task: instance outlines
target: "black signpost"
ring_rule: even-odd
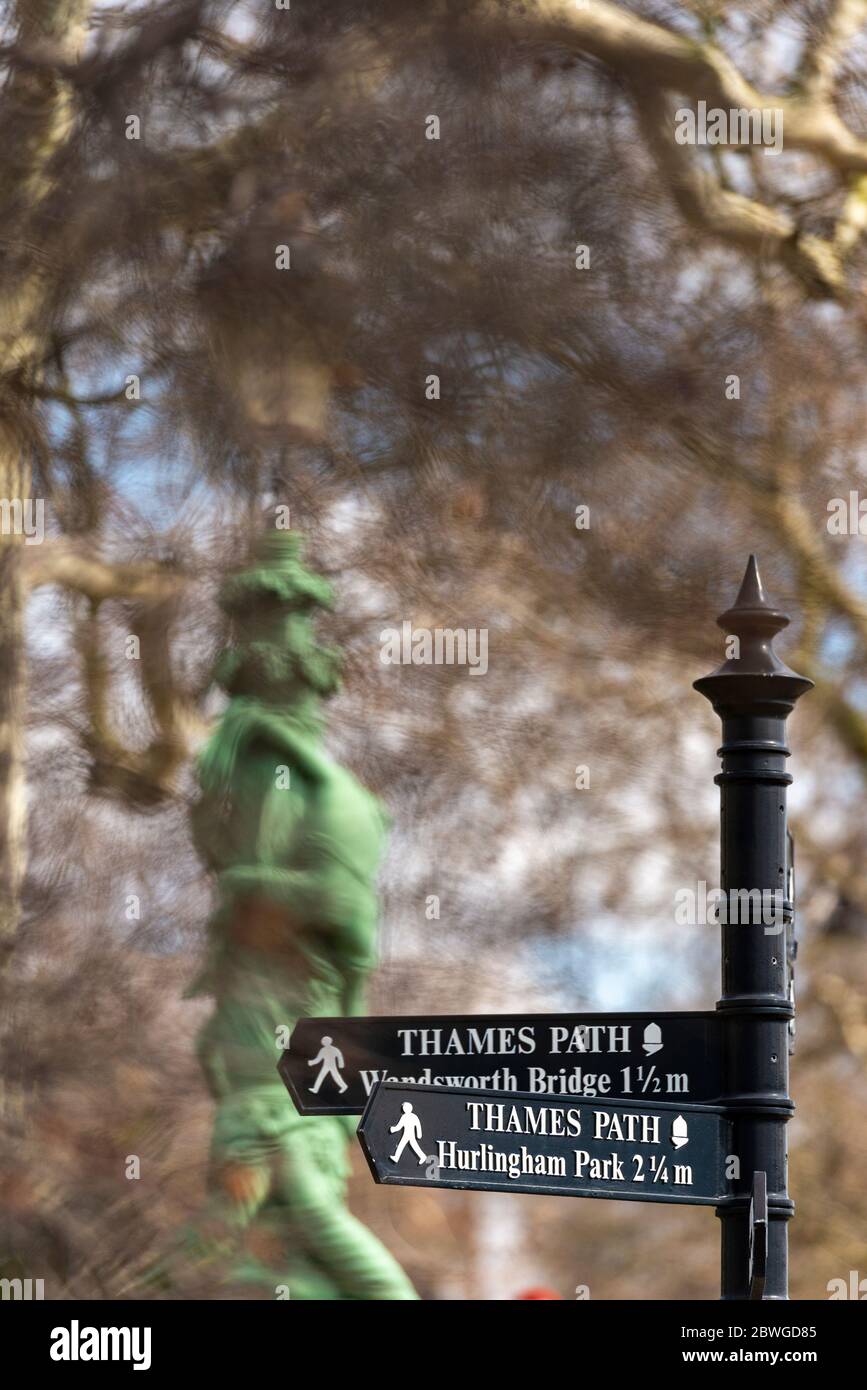
[[[785,719],[811,682],[786,668],[773,651],[772,639],[789,621],[767,603],[752,556],[736,601],[719,619],[732,654],[714,673],[694,683],[722,719],[721,824],[721,890],[762,909],[746,915],[726,913],[722,934],[722,995],[715,1012],[350,1018],[305,1018],[298,1023],[278,1068],[301,1114],[361,1114],[359,1137],[376,1182],[712,1205],[722,1221],[721,1291],[723,1299],[787,1299],[787,1223],[794,1210],[786,1188],[786,1124],[794,1108],[788,1094],[788,1054],[794,1008],[791,981],[793,946],[792,855],[786,820]],[[765,909],[768,898],[780,912],[769,927]]]
[[[790,995],[786,937],[753,924],[722,927],[722,996],[717,1007],[724,1022],[723,1051],[726,1107],[733,1120],[733,1151],[740,1160],[740,1176],[733,1195],[717,1209],[722,1225],[721,1284],[723,1299],[749,1299],[751,1288],[751,1200],[755,1173],[765,1173],[767,1200],[767,1253],[763,1298],[787,1299],[787,1223],[795,1211],[787,1190],[786,1124],[794,1108],[788,1093],[789,1023],[795,1012]],[[752,555],[735,605],[720,616],[718,624],[738,641],[737,653],[694,687],[712,703],[722,722],[722,770],[715,779],[721,790],[721,887],[728,893],[742,889],[779,893],[787,925],[793,920],[794,905],[788,895],[789,855],[785,792],[793,777],[786,771],[786,720],[798,698],[812,688],[812,682],[787,668],[772,650],[773,636],[789,624],[788,616],[770,607],[763,592],[755,559]]]

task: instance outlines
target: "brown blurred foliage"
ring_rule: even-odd
[[[824,1298],[828,1279],[867,1269],[865,1058],[867,1054],[867,828],[858,813],[867,774],[867,585],[862,536],[829,534],[828,502],[862,486],[865,415],[863,31],[854,5],[523,3],[375,0],[273,8],[218,0],[166,0],[132,9],[80,0],[24,0],[6,7],[0,125],[0,497],[45,499],[46,541],[0,536],[0,939],[8,960],[3,986],[0,1264],[47,1280],[49,1296],[115,1297],[201,1197],[210,1112],[191,1046],[203,1005],[181,999],[200,955],[209,888],[188,841],[191,758],[215,712],[207,678],[222,636],[213,601],[216,580],[285,505],[341,596],[327,635],[346,649],[345,689],[332,708],[333,747],[388,801],[396,823],[383,882],[382,966],[371,1003],[381,1011],[711,1006],[717,986],[718,940],[673,923],[674,891],[717,875],[714,718],[689,685],[719,659],[713,616],[729,603],[751,550],[776,601],[797,616],[785,657],[817,683],[793,721],[793,826],[798,847],[800,1028],[792,1069],[792,1295]],[[375,1190],[359,1166],[353,1208],[380,1232],[428,1297],[510,1297],[536,1283],[603,1297],[715,1297],[717,1229],[709,1213],[621,1204]],[[673,106],[759,92],[785,107],[787,142],[782,155],[675,146]],[[378,634],[403,622],[489,629],[489,672],[381,665]],[[575,765],[590,767],[590,789],[575,790]],[[441,897],[441,919],[426,920],[426,895]],[[124,1177],[129,1154],[141,1156],[141,1179]]]

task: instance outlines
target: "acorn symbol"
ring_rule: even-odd
[[[672,1121],[671,1136],[671,1142],[676,1150],[686,1145],[689,1141],[687,1120],[681,1115],[679,1115]]]
[[[643,1040],[643,1049],[646,1055],[651,1055],[660,1050],[662,1046],[662,1036],[660,1026],[655,1023],[649,1023],[644,1031]]]

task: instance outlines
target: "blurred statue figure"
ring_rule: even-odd
[[[323,751],[319,701],[337,688],[337,654],[316,644],[311,618],[332,600],[329,584],[303,567],[298,536],[275,531],[262,541],[253,565],[226,581],[219,598],[234,627],[233,643],[217,663],[216,677],[230,701],[200,761],[201,797],[192,813],[196,846],[218,880],[219,904],[209,924],[210,958],[191,992],[213,994],[215,1010],[200,1034],[198,1055],[217,1107],[212,1145],[209,1202],[185,1248],[195,1264],[226,1260],[230,1279],[290,1299],[413,1299],[416,1294],[401,1268],[374,1235],[347,1210],[348,1145],[356,1123],[347,1117],[302,1117],[296,1112],[276,1069],[281,1047],[298,1017],[360,1013],[364,981],[375,959],[377,904],[375,882],[387,823],[382,804]]]

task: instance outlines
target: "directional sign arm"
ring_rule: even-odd
[[[375,1181],[388,1184],[705,1205],[716,1205],[731,1194],[724,1156],[730,1151],[730,1122],[721,1107],[604,1100],[578,1103],[556,1096],[382,1082],[375,1087],[357,1132]],[[396,1148],[389,1136],[402,1133]]]
[[[448,1086],[561,1095],[577,1100],[604,1097],[714,1104],[722,1089],[720,1017],[712,1012],[646,1013],[309,1017],[299,1020],[278,1068],[300,1114],[361,1114],[375,1085],[383,1079],[407,1084]],[[308,1067],[322,1062],[323,1038],[328,1038],[334,1065],[314,1092]]]

